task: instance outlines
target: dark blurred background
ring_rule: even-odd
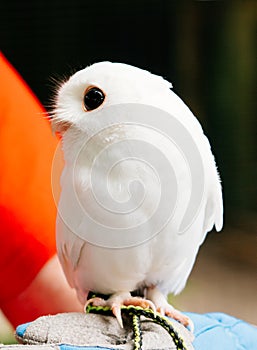
[[[105,60],[118,61],[135,65],[165,77],[173,83],[175,92],[183,98],[200,120],[213,146],[223,182],[226,208],[226,218],[232,220],[240,214],[253,212],[257,207],[256,180],[257,176],[256,161],[257,142],[256,138],[257,132],[254,112],[256,100],[254,93],[256,58],[257,52],[255,42],[256,26],[256,1],[182,1],[160,0],[101,0],[89,1],[85,0],[17,1],[1,1],[0,9],[1,17],[1,45],[3,52],[20,73],[44,105],[47,106],[52,92],[50,78],[60,78],[97,61]]]
[[[91,1],[83,0],[20,1],[6,0],[1,2],[0,8],[1,20],[1,50],[19,72],[44,105],[48,106],[51,99],[52,89],[51,77],[62,79],[75,71],[97,61],[108,60],[132,64],[163,76],[173,83],[174,90],[190,107],[201,123],[211,143],[221,175],[224,193],[225,217],[225,228],[222,234],[218,235],[211,234],[203,248],[193,273],[201,273],[201,266],[209,266],[211,253],[214,252],[213,263],[224,261],[221,265],[221,269],[229,263],[234,272],[239,270],[238,266],[245,266],[242,275],[251,274],[247,283],[243,288],[257,294],[256,274],[257,260],[257,229],[255,212],[257,208],[257,160],[257,128],[255,112],[256,102],[254,91],[256,84],[256,53],[257,6],[255,1],[183,1],[161,0],[99,0]],[[257,323],[256,298],[250,306],[248,314],[242,314],[251,321]],[[229,272],[220,286],[220,293],[231,275]],[[206,306],[202,311],[211,311],[212,304],[210,300]],[[243,303],[250,297],[245,295],[241,301],[235,301]],[[211,272],[203,270],[203,279]],[[239,281],[233,289],[242,288]],[[232,308],[231,312],[239,316],[236,309]],[[226,312],[226,302],[220,304]],[[219,281],[220,270],[215,272]],[[254,285],[248,284],[253,280]],[[13,96],[15,104],[15,90]]]

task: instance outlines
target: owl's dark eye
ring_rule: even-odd
[[[84,103],[84,108],[88,111],[93,110],[99,107],[103,102],[105,98],[103,91],[96,87],[93,87],[86,91],[86,92],[84,96],[83,105]]]

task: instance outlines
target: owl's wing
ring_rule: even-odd
[[[209,156],[205,158],[206,171],[207,183],[208,181],[207,189],[208,193],[207,194],[207,199],[205,209],[204,223],[203,227],[203,231],[207,233],[215,226],[216,230],[218,232],[222,229],[223,223],[223,203],[221,183],[219,175],[217,169],[214,157],[211,152],[210,145],[207,138],[205,136],[205,140],[207,144]]]
[[[66,225],[62,222],[59,217],[57,220],[57,233],[56,237],[57,247],[58,256],[67,280],[71,287],[75,288],[74,281],[74,274],[76,269],[83,250],[84,246],[86,242],[78,237],[68,229]]]
[[[217,229],[215,230],[219,232],[222,228],[223,224],[223,205],[222,198],[221,189],[217,189],[217,193],[210,196],[207,201],[205,209],[205,215],[204,220],[203,231],[207,233],[208,232],[212,230],[213,226]]]

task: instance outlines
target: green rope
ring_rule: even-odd
[[[140,321],[140,316],[145,316],[143,317],[149,318],[154,322],[162,326],[169,334],[172,338],[176,346],[177,350],[187,350],[187,347],[184,342],[183,338],[180,337],[178,333],[174,328],[173,324],[165,317],[158,313],[154,314],[153,310],[149,309],[144,309],[138,306],[128,305],[130,306],[122,306],[121,309],[122,314],[128,314],[132,318],[133,334],[134,346],[134,350],[142,350],[142,335]],[[109,306],[98,306],[88,305],[86,310],[89,314],[90,312],[108,315],[113,315],[111,310]]]
[[[140,322],[140,318],[138,315],[134,314],[133,313],[132,318],[133,331],[134,339],[134,350],[141,350],[142,348],[142,335]]]

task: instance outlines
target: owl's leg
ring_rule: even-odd
[[[172,305],[169,304],[165,296],[161,293],[157,287],[148,287],[146,293],[147,298],[152,301],[156,308],[157,312],[159,312],[161,315],[170,317],[178,321],[184,325],[186,327],[188,327],[193,333],[194,326],[192,320],[188,317],[183,314],[179,311],[175,309]]]
[[[110,307],[120,326],[123,328],[123,324],[121,314],[121,306],[127,306],[131,305],[135,306],[139,306],[145,309],[149,308],[156,312],[155,306],[153,302],[149,300],[139,297],[132,297],[130,293],[128,292],[117,292],[112,295],[106,300],[102,298],[96,297],[89,299],[86,303],[84,308],[85,312],[87,307],[90,303],[94,306],[108,306]]]

